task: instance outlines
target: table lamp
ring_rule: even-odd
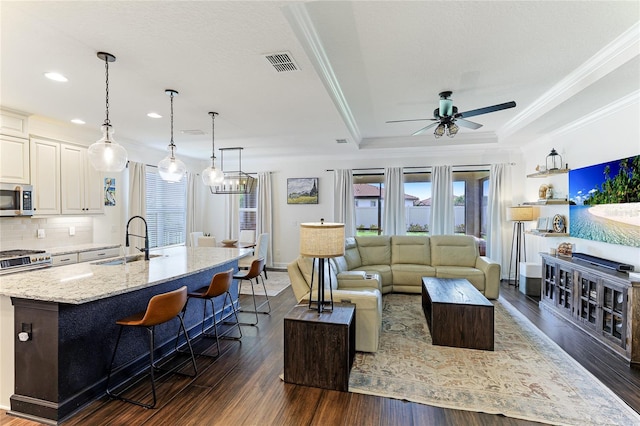
[[[526,249],[524,233],[524,222],[534,220],[534,210],[532,206],[516,206],[514,207],[509,207],[507,214],[507,220],[513,221],[513,230],[508,277],[510,284],[511,276],[511,269],[512,261],[515,257],[515,273],[514,286],[518,287],[519,283],[519,264],[522,259],[526,263]]]
[[[300,223],[300,255],[318,259],[318,285],[317,300],[313,301],[313,288],[315,264],[315,259],[313,262],[309,300],[309,308],[313,310],[313,304],[317,304],[317,311],[320,313],[329,307],[333,309],[332,287],[331,282],[331,274],[329,278],[330,302],[325,300],[325,260],[327,259],[344,255],[345,240],[343,223],[325,223],[323,218],[321,221],[316,223]]]

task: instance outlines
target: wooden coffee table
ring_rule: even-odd
[[[422,287],[422,306],[431,333],[433,345],[437,345],[486,350],[494,350],[494,307],[467,279],[451,279],[424,277]]]

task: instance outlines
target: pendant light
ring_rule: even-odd
[[[206,168],[202,173],[202,179],[204,184],[212,187],[220,183],[224,180],[224,173],[220,170],[216,169],[215,164],[215,158],[214,131],[214,127],[215,117],[219,114],[216,112],[209,112],[209,114],[212,118],[212,145],[211,166]]]
[[[88,153],[89,161],[96,170],[103,172],[120,172],[125,168],[127,161],[127,153],[125,149],[111,138],[114,132],[109,117],[109,62],[113,62],[116,60],[115,56],[105,52],[98,52],[97,57],[105,62],[106,88],[106,118],[101,128],[103,135],[101,139],[91,145],[88,149]]]
[[[177,91],[170,89],[168,89],[164,92],[169,95],[171,100],[171,114],[170,118],[171,122],[171,135],[170,144],[168,145],[169,155],[159,162],[158,167],[158,172],[163,180],[170,182],[180,182],[186,171],[186,167],[183,162],[175,157],[176,146],[173,139],[173,99],[175,95],[179,95]]]

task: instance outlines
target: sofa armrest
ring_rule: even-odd
[[[369,274],[364,271],[345,271],[337,275],[339,289],[376,289],[381,291],[381,282],[378,274]]]
[[[485,276],[485,297],[488,299],[497,299],[499,295],[500,281],[500,265],[487,257],[483,256],[477,257],[475,267],[483,272]]]

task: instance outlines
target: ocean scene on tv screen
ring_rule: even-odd
[[[569,196],[570,206],[569,223],[570,235],[574,237],[634,247],[640,247],[640,155],[569,171]]]

